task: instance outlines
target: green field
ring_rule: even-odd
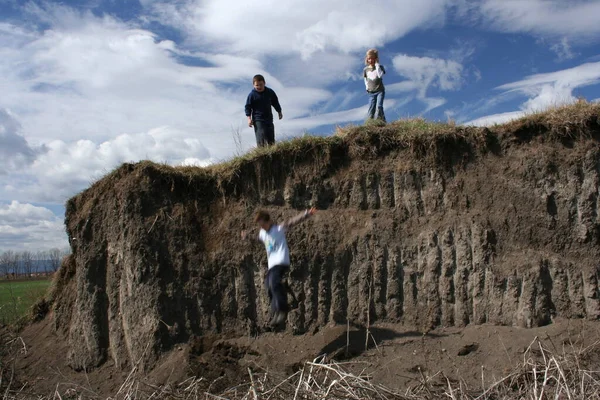
[[[36,280],[20,280],[16,281],[6,280],[0,280],[0,324],[9,324],[14,322],[26,314],[31,306],[42,297],[45,295],[51,283],[50,279]]]

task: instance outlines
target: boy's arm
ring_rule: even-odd
[[[316,209],[314,207],[309,210],[306,210],[302,213],[284,222],[282,225],[285,228],[289,228],[307,219],[316,213]]]
[[[367,76],[366,69],[363,69],[363,77],[366,90],[368,91],[368,81]]]
[[[283,115],[282,113],[282,109],[277,96],[275,92],[272,90],[271,89],[272,99],[272,105],[276,111],[279,115],[279,119],[282,119]]]
[[[252,125],[252,116],[251,118],[252,112],[252,106],[251,95],[253,94],[249,94],[245,105],[245,115],[246,115],[248,119],[248,123],[251,128]]]
[[[376,71],[378,78],[380,78],[385,74],[385,70],[383,66],[382,66],[378,63],[376,63],[375,66]]]

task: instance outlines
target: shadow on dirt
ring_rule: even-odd
[[[345,331],[321,349],[317,356],[326,355],[330,358],[339,361],[348,360],[361,355],[367,350],[375,348],[382,345],[382,342],[404,337],[420,337],[425,336],[431,338],[445,336],[431,333],[424,334],[418,331],[398,332],[391,329],[373,327],[369,328],[368,333],[366,327],[353,327],[349,332]]]

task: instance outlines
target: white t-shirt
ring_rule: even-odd
[[[259,240],[264,243],[266,249],[268,260],[268,268],[270,269],[275,266],[280,265],[290,265],[290,259],[289,250],[285,236],[286,232],[286,228],[281,225],[272,225],[268,232],[261,228],[258,237]]]

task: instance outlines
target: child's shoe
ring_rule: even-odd
[[[285,321],[287,317],[287,313],[283,311],[280,311],[276,313],[270,324],[272,326],[276,326],[281,324]]]

